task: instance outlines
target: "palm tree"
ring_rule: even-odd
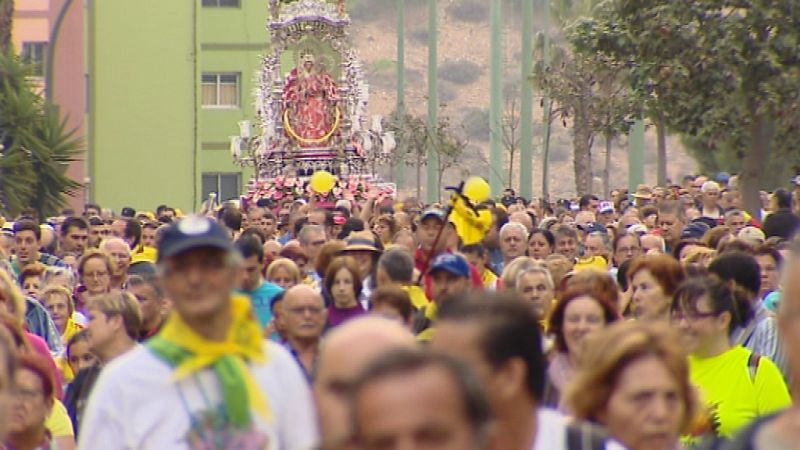
[[[0,54],[5,54],[10,47],[11,43],[11,36],[14,7],[14,0],[0,0]]]
[[[80,140],[74,137],[74,131],[66,131],[64,121],[59,120],[56,108],[44,102],[41,97],[32,90],[27,78],[28,71],[10,49],[0,55],[0,214],[14,216],[22,209],[29,207],[36,209],[41,218],[55,214],[64,203],[64,194],[73,195],[81,185],[64,174],[69,163],[75,160],[81,151]]]

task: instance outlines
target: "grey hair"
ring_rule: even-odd
[[[106,239],[101,242],[100,247],[103,252],[107,252],[107,248],[109,244],[114,243],[122,243],[127,250],[129,255],[131,254],[130,248],[127,242],[120,238],[112,237]]]
[[[399,249],[391,249],[383,253],[378,260],[378,266],[382,267],[391,280],[396,283],[409,283],[413,280],[414,261],[410,254],[406,251],[398,248]]]
[[[585,237],[588,238],[594,236],[598,236],[601,238],[603,245],[607,251],[611,251],[612,249],[612,244],[608,234],[601,231],[595,231],[590,233]]]
[[[724,220],[727,221],[734,216],[744,216],[743,212],[741,210],[737,209],[732,209],[724,213]]]
[[[298,234],[298,240],[301,245],[306,245],[310,244],[309,239],[309,234],[316,232],[325,235],[325,230],[323,226],[314,224],[305,224],[301,229]]]
[[[557,222],[558,222],[558,219],[554,217],[550,217],[543,219],[539,224],[538,228],[542,229],[549,230],[552,225]]]
[[[524,241],[528,242],[527,241],[528,237],[528,231],[526,227],[522,224],[518,222],[508,222],[502,226],[498,234],[502,237],[504,234],[513,229],[516,229],[520,231],[524,237]]]
[[[75,275],[70,269],[64,267],[48,266],[43,273],[41,281],[42,286],[47,286],[53,278],[63,275],[66,275],[70,284],[69,288],[71,289],[75,287],[77,282]]]
[[[515,288],[519,287],[521,279],[526,275],[531,274],[542,274],[545,278],[545,282],[550,290],[555,290],[555,285],[552,276],[550,272],[546,267],[540,266],[524,266],[516,273],[515,284]]]

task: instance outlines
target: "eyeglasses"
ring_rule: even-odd
[[[688,322],[696,322],[705,318],[707,318],[719,316],[720,313],[714,312],[701,312],[697,311],[689,313],[682,311],[673,311],[671,314],[671,320],[677,323],[682,320],[686,320]]]

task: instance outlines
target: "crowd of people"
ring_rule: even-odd
[[[741,208],[735,177],[687,176],[680,185],[611,192],[605,200],[591,194],[564,202],[529,202],[507,189],[501,197],[474,206],[491,211],[491,225],[481,241],[465,243],[450,218],[448,204],[430,204],[373,193],[363,202],[341,200],[323,208],[313,196],[253,202],[231,202],[190,215],[164,205],[149,213],[123,208],[118,214],[94,204],[42,219],[32,209],[2,220],[0,238],[0,448],[4,450],[85,449],[561,450],[795,449],[800,441],[800,410],[792,397],[800,394],[800,264],[798,197],[800,186],[764,194],[763,209],[754,217]]]

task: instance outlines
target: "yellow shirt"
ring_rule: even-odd
[[[598,271],[607,271],[607,263],[605,259],[601,256],[594,256],[587,258],[578,258],[573,268],[574,271],[577,272],[583,270],[590,269]]]
[[[72,317],[69,317],[64,327],[64,330],[61,336],[62,343],[66,346],[70,339],[81,330],[84,328],[75,322]]]
[[[416,285],[403,285],[399,287],[401,287],[409,296],[413,308],[417,310],[426,307],[430,302],[421,287]]]
[[[496,290],[498,277],[490,270],[488,268],[484,268],[483,272],[481,275],[481,280],[483,285],[485,289],[490,290]]]
[[[702,359],[689,355],[690,378],[693,384],[699,388],[702,402],[706,409],[706,414],[712,431],[718,436],[728,438],[732,436],[741,428],[755,419],[792,405],[791,400],[783,377],[774,363],[764,356],[760,358],[756,372],[755,379],[751,379],[751,373],[748,363],[751,352],[741,346],[737,346],[719,355],[709,358]]]
[[[50,414],[46,419],[45,426],[51,433],[53,438],[56,438],[66,436],[74,436],[73,426],[71,420],[65,407],[62,402],[56,399]]]
[[[133,253],[131,256],[131,264],[139,262],[149,262],[155,264],[157,259],[157,249],[152,247],[140,245]]]
[[[416,340],[422,342],[428,342],[432,339],[434,328],[438,315],[438,306],[435,302],[431,302],[428,306],[425,307],[425,318],[431,322],[430,326],[416,335]]]
[[[66,356],[57,356],[55,360],[56,365],[62,375],[64,383],[70,383],[74,379],[75,375],[72,369],[67,360]]]

